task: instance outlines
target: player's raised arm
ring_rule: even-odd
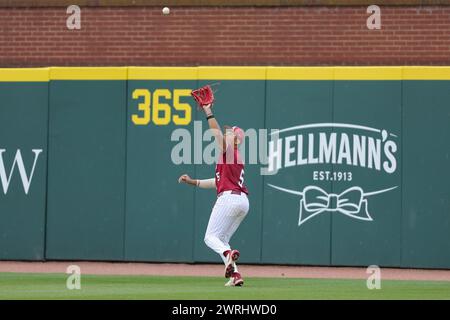
[[[227,149],[226,148],[226,141],[223,134],[218,122],[214,116],[211,109],[211,104],[210,104],[203,107],[208,123],[210,129],[212,130],[215,137],[216,143],[217,143],[220,150],[222,152]]]
[[[200,88],[192,91],[191,94],[201,109],[205,112],[208,123],[210,128],[213,132],[216,142],[221,152],[225,152],[223,151],[226,150],[226,141],[223,134],[221,129],[216,119],[215,118],[211,109],[214,101],[214,93],[212,90],[210,84]]]

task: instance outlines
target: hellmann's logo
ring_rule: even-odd
[[[397,143],[398,136],[383,129],[378,129],[357,124],[337,123],[311,123],[274,131],[268,147],[268,174],[285,176],[284,170],[290,175],[295,174],[293,170],[299,170],[303,178],[295,188],[268,183],[270,187],[299,197],[299,226],[314,217],[325,212],[342,214],[352,218],[367,221],[374,220],[369,212],[369,198],[376,195],[396,189],[397,185],[387,185],[375,190],[366,190],[365,184],[374,185],[389,183],[394,180],[389,178],[396,172],[398,166],[397,159],[398,148]],[[362,175],[363,170],[368,170],[369,174]]]
[[[7,166],[4,159],[7,154],[7,149],[0,149],[0,179],[4,195],[6,195],[9,189],[11,181],[13,177],[15,170],[20,176],[21,180],[25,194],[29,195],[28,194],[31,185],[35,170],[38,159],[43,150],[41,149],[31,149],[34,156],[33,164],[31,168],[28,173],[25,167],[23,159],[21,150],[19,148],[15,153],[14,160],[12,161],[12,165]]]

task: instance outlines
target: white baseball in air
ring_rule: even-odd
[[[164,15],[168,15],[170,13],[170,9],[168,7],[164,7],[162,11],[162,12]]]

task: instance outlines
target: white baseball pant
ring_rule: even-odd
[[[249,202],[247,197],[243,192],[239,195],[230,193],[230,191],[226,191],[219,197],[218,197],[211,214],[204,239],[206,245],[219,254],[226,265],[227,258],[222,253],[231,249],[229,243],[230,239],[233,235],[247,214],[249,209]]]

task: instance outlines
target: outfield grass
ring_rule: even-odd
[[[209,277],[129,276],[109,276],[83,275],[81,279],[81,290],[66,290],[66,284],[67,274],[34,274],[0,273],[0,299],[193,299],[197,300],[216,299],[287,299],[417,299],[450,299],[450,282],[428,281],[408,281],[386,280],[382,282],[380,290],[367,290],[366,280],[326,279],[251,278],[247,278],[244,287],[224,287],[225,279]]]

